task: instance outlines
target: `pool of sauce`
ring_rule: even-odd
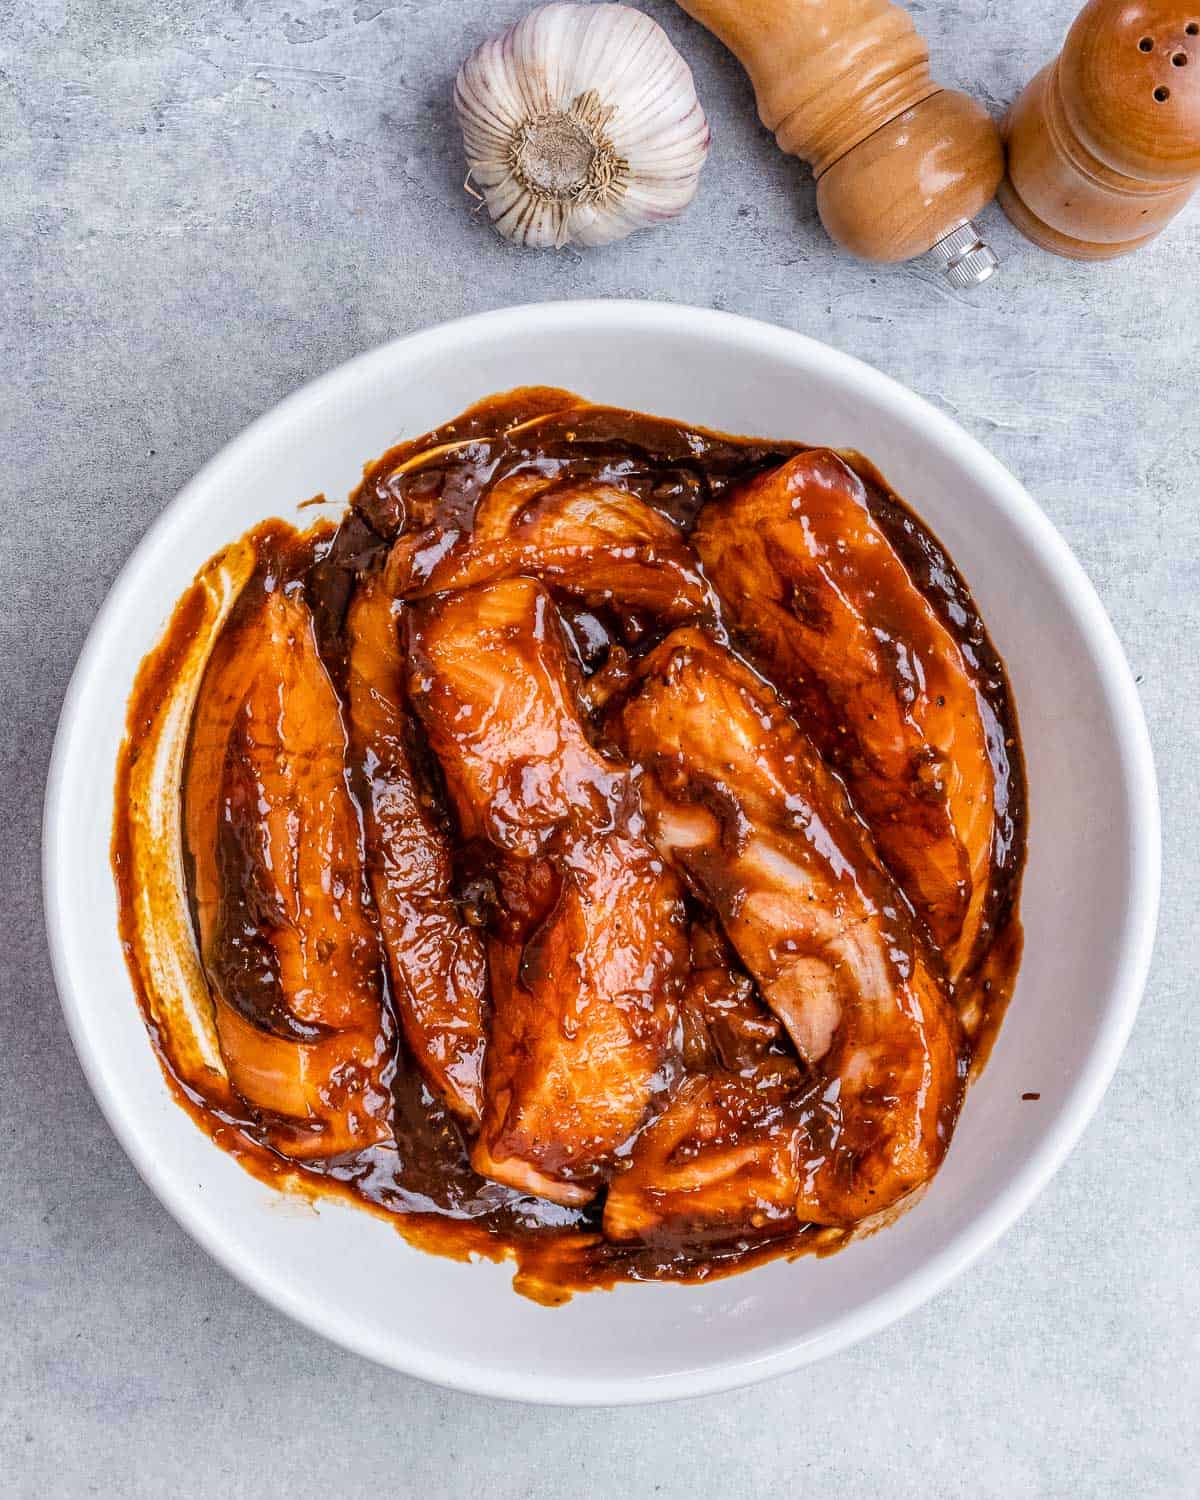
[[[138,810],[129,794],[130,776],[168,686],[195,640],[201,617],[196,586],[182,597],[159,644],[142,665],[131,696],[117,778],[112,852],[122,939],[141,1007],[165,1075],[181,1103],[218,1144],[257,1177],[287,1191],[354,1202],[390,1220],[410,1242],[444,1255],[516,1260],[516,1289],[544,1303],[561,1302],[577,1291],[627,1280],[706,1281],[779,1256],[832,1252],[858,1232],[807,1226],[714,1244],[680,1241],[635,1247],[613,1245],[600,1234],[600,1207],[565,1208],[483,1179],[471,1169],[461,1128],[407,1059],[398,1026],[390,1024],[394,1141],[337,1159],[299,1163],[276,1154],[264,1141],[261,1121],[228,1087],[198,1088],[182,1076],[169,1030],[156,1022],[133,912],[136,893],[130,849]],[[435,527],[447,536],[469,530],[482,495],[499,480],[521,472],[622,485],[688,532],[703,504],[807,448],[805,444],[732,437],[629,411],[590,405],[560,390],[525,388],[485,400],[437,430],[395,447],[367,467],[340,526],[323,521],[301,534],[283,522],[267,522],[250,534],[258,562],[224,629],[234,628],[264,590],[286,584],[303,590],[315,616],[320,653],[339,692],[346,683],[346,610],[358,581],[381,568],[391,544],[403,532]],[[842,453],[864,484],[874,517],[978,677],[995,783],[996,837],[980,958],[954,991],[977,1073],[989,1053],[1015,982],[1022,944],[1017,907],[1025,844],[1025,781],[1015,714],[1004,669],[960,575],[936,539],[861,454]],[[617,645],[634,661],[661,636],[650,620],[557,597],[585,681],[604,668]],[[468,903],[487,882],[470,846],[455,849],[459,893]],[[436,762],[416,744],[417,762],[430,803],[442,805]]]

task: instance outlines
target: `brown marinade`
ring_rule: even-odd
[[[915,991],[949,998],[940,1045],[948,1057],[935,1151],[917,1177],[931,1176],[948,1141],[967,1073],[983,1065],[1010,998],[1020,958],[1019,890],[1025,850],[1025,781],[1015,712],[1003,664],[953,563],[929,531],[861,455],[717,434],[536,387],[498,395],[369,464],[339,527],[264,523],[247,536],[256,560],[204,669],[184,772],[184,874],[229,1078],[196,1081],[151,1002],[132,852],[142,814],[130,782],[164,696],[196,643],[204,614],[200,583],[187,592],[135,682],[117,774],[112,856],[125,954],[167,1080],[199,1125],[256,1176],[290,1190],[348,1198],[389,1219],[409,1241],[443,1255],[515,1259],[517,1289],[547,1303],[622,1280],[706,1281],[777,1256],[836,1250],[870,1214],[831,1209],[807,1222],[771,1203],[780,1165],[765,1144],[758,1165],[768,1186],[744,1223],[717,1206],[671,1218],[671,1173],[654,1187],[654,1149],[682,1119],[672,1171],[689,1183],[724,1151],[749,1151],[785,1121],[805,1139],[865,1141],[828,1202],[867,1203],[888,1088],[868,1092],[862,1118],[817,1119],[803,1084],[820,1049],[797,1019],[768,929],[748,928],[759,843],[775,861],[832,839],[854,889],[813,866],[811,900],[847,901]],[[821,676],[782,653],[763,602],[741,587],[757,568],[776,569],[778,619],[803,642],[835,626],[786,529],[808,502],[805,537],[825,519],[819,484],[888,544],[899,583],[887,617],[861,616],[862,651],[913,639],[951,641],[959,689],[975,696],[990,788],[986,889],[975,890],[971,934],[955,951],[931,938],[965,877],[925,913],[920,878],[910,885],[888,852],[926,827],[945,834],[943,769],[914,768],[911,795],[934,799],[909,828],[883,769],[887,747],[870,743],[875,720],[831,667]],[[555,942],[616,973],[633,961],[587,927],[587,904],[613,889],[658,999],[622,1042],[553,1047],[548,1076],[604,1053],[626,1115],[584,1098],[579,1150],[556,1156],[497,1122],[480,1074],[482,1029],[529,1028],[530,995],[568,1007]],[[466,587],[497,622],[488,652],[526,663],[560,693],[561,786],[550,769],[501,826],[478,799],[481,770],[451,739],[478,686],[458,655]],[[704,753],[685,766],[686,743],[713,744],[679,677],[695,659],[728,696],[727,723],[744,716],[747,773]],[[263,1081],[284,1048],[328,1063],[338,1079],[306,1133],[287,1117],[287,1100],[317,1098],[305,1076]],[[658,858],[684,820],[716,829],[710,851],[681,857],[677,878]],[[709,543],[715,524],[753,502],[767,519],[742,550]],[[638,540],[585,554],[572,539],[584,503],[588,524],[633,526]],[[409,939],[455,972],[451,990],[425,987],[394,946]],[[415,832],[402,863],[382,871],[362,850],[400,819]],[[519,1034],[505,1089],[523,1089],[527,1120],[546,1108]],[[528,1164],[481,1176],[483,1138],[525,1143]],[[804,795],[771,801],[779,748]],[[263,653],[253,690],[237,676],[243,640]],[[306,944],[279,939],[297,909],[312,928]],[[638,881],[613,882],[614,862],[644,870]],[[904,705],[920,695],[898,677],[888,690]],[[559,540],[532,566],[530,548],[549,535]],[[394,591],[408,600],[392,621],[382,613]],[[630,1142],[625,1116],[654,1122]],[[572,918],[569,896],[592,891]],[[351,1146],[322,1155],[321,1139]]]

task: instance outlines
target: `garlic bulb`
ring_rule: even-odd
[[[709,129],[696,95],[690,70],[655,20],[624,5],[551,3],[535,9],[505,33],[484,43],[463,63],[456,80],[455,101],[473,181],[479,186],[495,228],[509,240],[535,247],[604,244],[681,212],[693,198],[709,144]]]

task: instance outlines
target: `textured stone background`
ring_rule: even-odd
[[[1187,212],[1155,249],[1111,266],[1079,267],[1024,247],[995,212],[986,221],[1005,263],[1003,281],[971,297],[954,295],[922,268],[874,274],[838,256],[818,228],[806,170],[780,157],[753,119],[748,87],[729,57],[667,0],[648,4],[692,62],[716,140],[698,199],[683,222],[603,251],[538,255],[511,250],[469,214],[448,90],[460,57],[523,10],[522,0],[0,0],[0,470],[6,507],[0,542],[0,900],[4,946],[0,966],[0,1491],[9,1496],[397,1493],[513,1499],[574,1494],[763,1496],[810,1490],[901,1497],[1195,1495],[1198,1382],[1196,1075],[1196,704],[1200,699],[1200,391],[1197,376],[1199,211]],[[65,682],[95,611],[135,539],[203,460],[299,383],[375,343],[433,321],[515,301],[596,295],[669,298],[772,318],[867,358],[952,413],[1027,482],[1095,579],[1132,659],[1154,735],[1164,803],[1166,880],[1157,960],[1134,1038],[1095,1124],[1042,1199],[971,1274],[902,1325],[818,1368],[747,1392],[664,1408],[612,1413],[541,1411],[459,1397],[380,1371],[291,1325],[220,1271],[175,1225],[133,1173],[92,1102],[63,1029],[45,952],[38,886],[39,813],[47,758]],[[979,93],[997,114],[1060,40],[1075,0],[914,3],[941,78]]]

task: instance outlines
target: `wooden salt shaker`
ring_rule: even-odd
[[[1185,204],[1200,178],[1200,0],[1090,0],[1071,27],[1060,55],[1037,74],[1011,108],[1007,121],[1008,175],[1000,191],[1000,203],[1013,223],[1034,243],[1057,254],[1083,260],[1106,259],[1131,252],[1155,237]]]
[[[784,151],[809,161],[816,175],[818,211],[831,237],[854,255],[873,262],[900,262],[931,251],[954,286],[967,287],[986,280],[998,266],[970,220],[992,199],[1004,170],[999,131],[983,108],[963,94],[944,89],[930,78],[927,47],[906,11],[886,0],[678,0],[683,9],[709,29],[738,57],[754,85],[760,117]]]

